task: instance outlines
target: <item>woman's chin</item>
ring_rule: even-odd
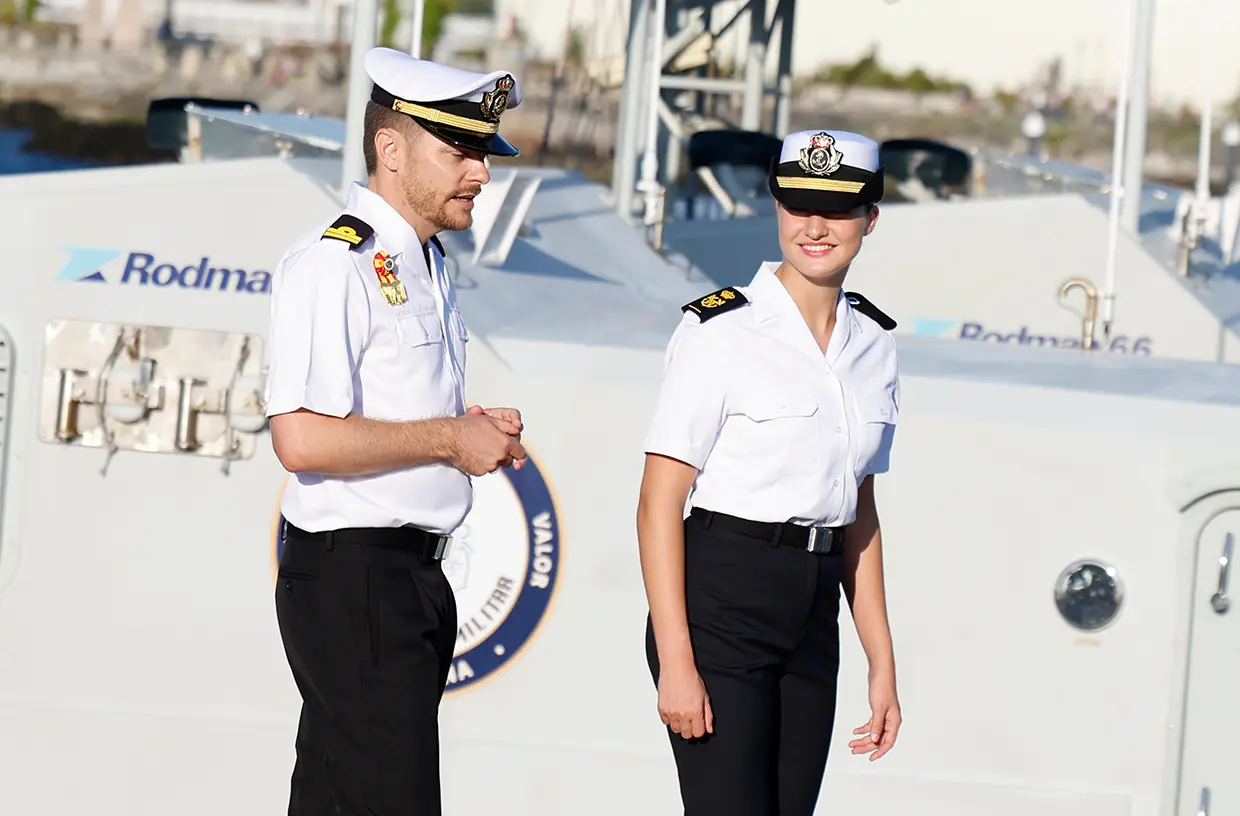
[[[792,264],[798,273],[807,280],[819,286],[833,286],[842,284],[844,276],[844,270],[838,262],[838,259],[829,257],[813,261],[805,259],[800,259]]]

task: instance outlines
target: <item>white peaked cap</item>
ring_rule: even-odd
[[[517,108],[522,102],[522,90],[511,71],[499,70],[483,74],[416,58],[406,52],[377,46],[364,55],[364,69],[373,82],[398,98],[413,102],[463,101],[481,102],[485,93],[494,89],[497,81],[505,77],[513,77],[514,85],[509,95],[508,108]]]
[[[835,148],[842,156],[842,164],[870,172],[876,172],[879,166],[879,146],[877,142],[865,136],[847,131],[825,130],[806,130],[789,134],[784,140],[780,159],[781,163],[799,161],[803,150],[808,150],[814,138],[824,134],[833,139]]]
[[[772,162],[768,183],[772,196],[788,210],[845,213],[864,205],[872,205],[883,198],[884,177],[880,165],[880,146],[876,141],[853,132],[815,129],[791,133],[783,140],[779,160]]]
[[[522,99],[521,87],[510,72],[503,70],[482,74],[416,58],[402,51],[380,47],[369,50],[364,57],[364,68],[374,84],[370,99],[376,104],[413,117],[425,129],[447,142],[469,150],[497,156],[517,156],[520,152],[499,134],[500,119],[505,111],[520,106]]]

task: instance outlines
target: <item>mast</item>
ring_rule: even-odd
[[[718,8],[733,5],[716,0],[631,0],[626,67],[619,117],[612,186],[615,210],[626,219],[634,218],[640,156],[642,169],[643,217],[649,226],[662,219],[662,194],[677,173],[675,157],[679,155],[684,141],[705,117],[703,98],[716,95],[741,95],[743,100],[739,120],[726,123],[733,127],[785,136],[790,114],[793,28],[797,0],[748,0],[733,15],[720,14]],[[707,64],[673,67],[692,48],[709,43],[716,60],[718,43],[742,22],[748,31],[745,49],[733,78],[707,77]],[[676,107],[675,96],[685,91],[698,91],[696,109]],[[773,59],[777,66],[775,84],[768,87],[764,67]],[[767,97],[775,96],[774,120],[763,125]],[[669,158],[660,163],[659,155]]]
[[[410,54],[414,57],[419,59],[423,58],[421,53],[424,27],[424,22],[425,0],[413,0],[413,6],[411,24],[411,43]]]
[[[345,138],[342,168],[341,195],[346,195],[349,187],[355,181],[364,183],[367,178],[363,148],[364,121],[365,107],[370,95],[370,81],[364,69],[364,55],[375,46],[378,15],[378,0],[355,0],[353,11],[353,31],[350,52]]]

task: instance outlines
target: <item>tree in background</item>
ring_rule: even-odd
[[[400,8],[399,0],[383,0],[380,30],[377,43],[382,47],[395,48],[394,36],[403,15]]]
[[[475,15],[493,15],[493,0],[426,0],[423,21],[422,55],[429,55],[442,32],[444,18],[449,14],[456,13]],[[394,38],[401,21],[409,15],[409,0],[384,0],[380,37],[380,45],[395,48]]]
[[[0,0],[0,25],[12,26],[20,24],[30,24],[34,22],[39,8],[41,4],[40,0]]]
[[[842,87],[846,89],[859,88],[878,88],[909,91],[915,93],[956,92],[972,95],[966,84],[946,78],[933,76],[921,68],[915,68],[904,74],[891,71],[880,62],[877,46],[871,46],[868,52],[853,63],[825,65],[816,72],[811,81]]]

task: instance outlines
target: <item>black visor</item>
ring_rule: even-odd
[[[860,206],[876,203],[882,199],[884,190],[883,168],[871,172],[847,165],[840,166],[828,176],[806,172],[796,160],[779,164],[777,159],[771,162],[768,184],[772,197],[789,209],[819,212],[838,213],[848,212]]]

